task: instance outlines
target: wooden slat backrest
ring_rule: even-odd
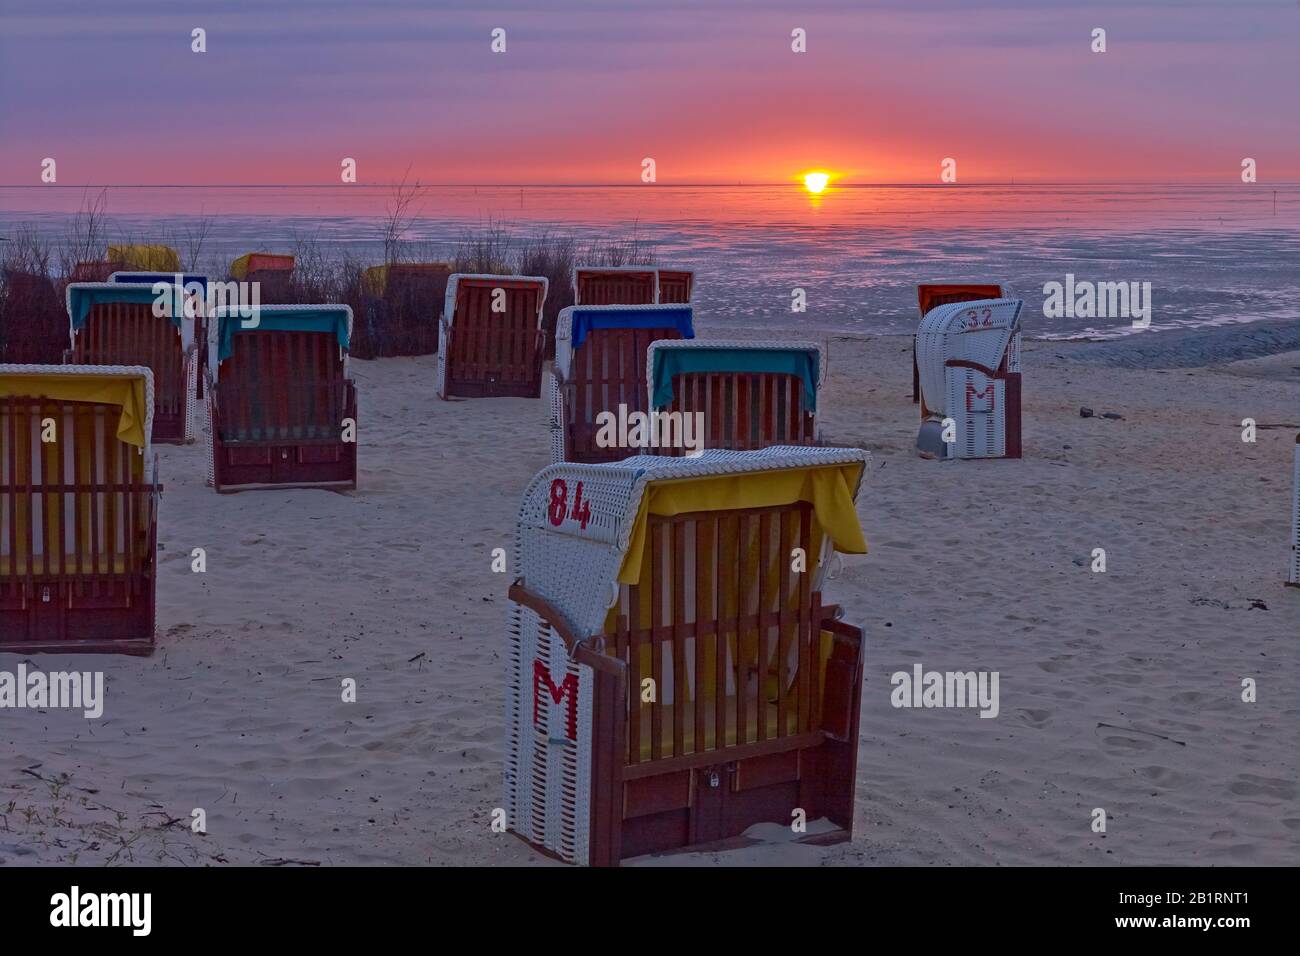
[[[152,516],[152,487],[144,485],[144,459],[137,449],[118,440],[116,433],[121,410],[114,406],[18,397],[0,398],[0,570],[7,576],[38,580],[93,576],[100,583],[78,585],[96,591],[107,581],[132,579],[152,559],[149,526]]]
[[[461,279],[458,283],[455,310],[451,330],[449,368],[454,379],[479,382],[488,381],[526,384],[535,378],[539,360],[539,309],[543,292],[540,284],[503,281]],[[491,309],[496,288],[504,290],[505,312],[495,312]]]
[[[703,412],[705,449],[755,450],[776,445],[812,445],[817,441],[814,413],[806,408],[802,381],[795,375],[769,373],[691,372],[673,376],[674,398],[664,411],[688,414]],[[683,456],[690,448],[665,448],[658,453]]]
[[[685,304],[691,301],[693,281],[693,274],[688,271],[661,270],[658,273],[658,300],[660,304]]]
[[[575,302],[582,305],[599,305],[622,304],[628,305],[655,304],[656,274],[652,267],[644,271],[626,271],[576,270],[577,286]]]
[[[676,327],[655,328],[597,328],[589,331],[581,347],[573,351],[568,377],[562,385],[567,430],[572,454],[581,457],[596,451],[594,444],[596,414],[602,411],[618,412],[619,404],[626,405],[629,413],[648,411],[646,357],[650,342],[665,339],[676,340],[682,337]],[[618,457],[637,452],[625,449]]]
[[[334,333],[280,330],[237,334],[232,339],[232,354],[219,366],[218,399],[221,410],[222,439],[226,441],[263,442],[326,439],[339,436],[346,393],[346,379],[343,360]]]
[[[73,361],[78,364],[133,366],[150,367],[154,374],[156,415],[174,417],[185,413],[187,381],[184,350],[180,330],[170,319],[153,315],[151,303],[108,302],[95,304],[74,339]]]
[[[819,593],[811,589],[821,542],[811,505],[801,502],[770,508],[693,513],[669,517],[649,516],[645,569],[640,584],[621,586],[613,628],[607,636],[606,652],[623,660],[628,666],[628,764],[672,758],[812,733],[820,726],[824,662]],[[807,556],[807,571],[792,571],[791,555],[797,547]]]

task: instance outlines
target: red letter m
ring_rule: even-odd
[[[548,668],[539,658],[534,660],[534,685],[533,689],[534,699],[533,720],[535,726],[541,724],[542,689],[544,685],[555,704],[560,704],[567,696],[566,717],[566,736],[571,740],[576,740],[577,732],[577,704],[578,688],[577,675],[568,673],[558,687],[553,683]]]
[[[973,383],[967,382],[965,399],[966,409],[969,412],[990,413],[994,411],[995,404],[994,393],[994,382],[989,379],[984,390],[977,390]]]

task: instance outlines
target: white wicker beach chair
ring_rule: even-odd
[[[853,503],[870,456],[857,449],[776,447],[754,452],[710,451],[691,459],[637,456],[612,464],[563,463],[547,467],[528,485],[519,515],[507,631],[505,805],[509,830],[572,863],[615,864],[623,857],[723,838],[765,819],[788,822],[795,798],[812,819],[825,815],[846,832],[851,829],[862,659],[861,631],[842,622],[838,609],[822,604],[820,592],[832,551],[866,551]],[[807,563],[791,560],[799,547]]]
[[[1020,350],[1022,299],[997,299],[943,304],[931,310],[922,321],[917,336],[917,352],[923,409],[926,414],[916,441],[923,456],[941,458],[1021,457],[1020,378]],[[944,442],[945,419],[954,423],[955,440]]]

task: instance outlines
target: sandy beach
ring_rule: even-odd
[[[1243,348],[1241,328],[1216,331],[1199,351],[1156,336],[1113,344],[1027,342],[1024,360],[1025,459],[939,463],[915,455],[916,411],[910,400],[910,338],[833,336],[821,416],[828,443],[870,448],[874,462],[857,504],[871,553],[850,558],[824,592],[864,627],[868,645],[853,842],[825,848],[790,844],[781,827],[763,828],[757,847],[633,862],[736,864],[1293,864],[1297,861],[1296,640],[1300,633],[1300,590],[1284,588],[1295,433],[1300,429],[1300,355],[1291,332]],[[164,492],[159,530],[158,647],[152,658],[55,656],[28,659],[43,669],[104,670],[107,695],[101,720],[66,711],[0,711],[0,864],[553,864],[512,836],[490,832],[489,815],[501,802],[504,626],[509,575],[490,571],[492,549],[510,547],[524,483],[549,462],[546,403],[519,399],[437,401],[431,357],[352,362],[360,394],[360,487],[356,492],[258,491],[220,497],[204,485],[203,445],[158,448]],[[928,669],[999,671],[1001,714],[892,708],[890,674],[920,663]],[[357,703],[341,702],[342,679],[357,680]],[[191,572],[191,549],[206,549],[207,572]],[[190,832],[193,809],[205,810],[207,834]],[[1091,571],[1093,548],[1106,549],[1107,572]],[[1242,679],[1257,681],[1258,701],[1242,702]],[[1243,443],[1241,421],[1258,422],[1257,442]],[[1104,835],[1089,828],[1096,807],[1108,815]],[[0,669],[13,670],[23,658],[0,653]]]

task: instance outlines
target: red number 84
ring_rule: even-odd
[[[548,510],[548,519],[553,526],[559,527],[565,519],[567,510],[567,517],[579,522],[580,527],[585,530],[590,519],[590,502],[583,499],[583,482],[577,482],[572,508],[568,510],[568,488],[566,480],[557,478],[552,481],[550,489],[550,498]]]

